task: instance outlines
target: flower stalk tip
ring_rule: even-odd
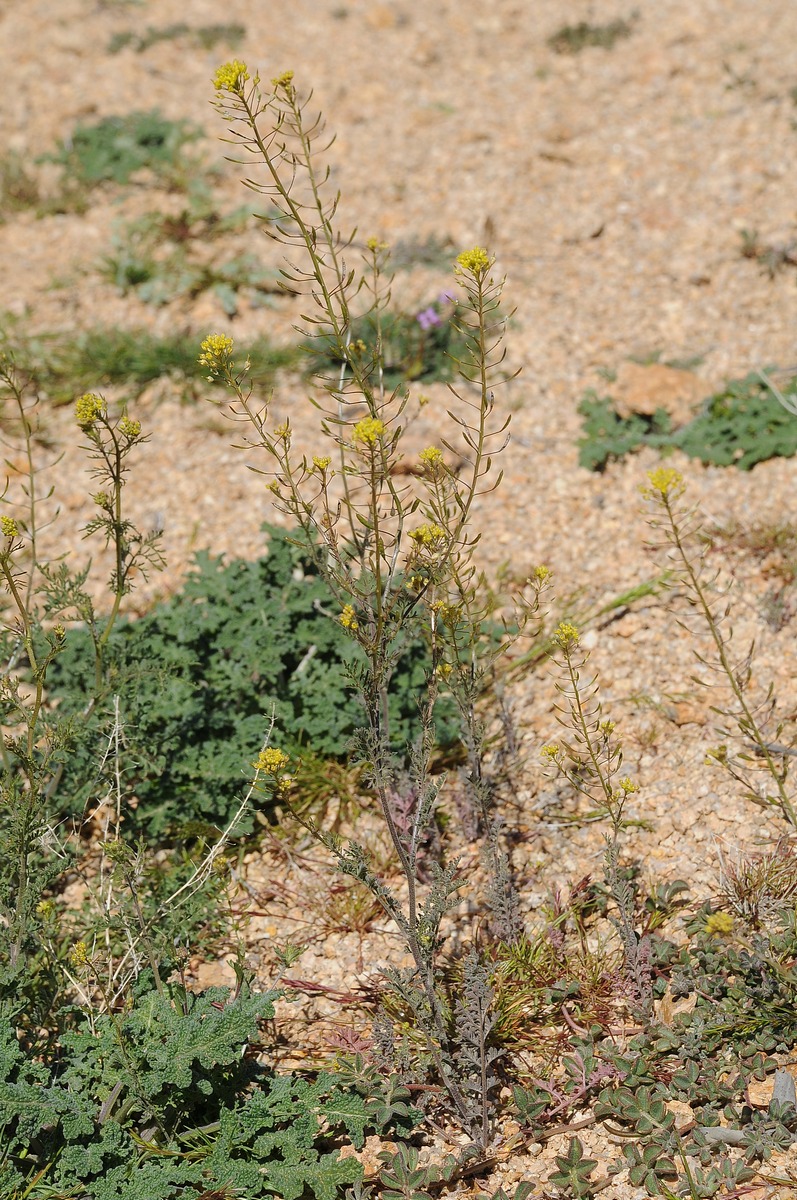
[[[235,59],[220,66],[213,75],[213,84],[216,91],[228,92],[238,95],[242,95],[245,82],[251,78],[245,63]]]
[[[93,427],[97,420],[105,416],[105,401],[101,396],[95,393],[85,393],[76,401],[75,412],[75,419],[80,428],[87,430]]]
[[[490,257],[485,249],[477,246],[470,250],[464,251],[457,256],[455,267],[455,271],[460,274],[469,274],[480,280],[485,275],[492,265]]]
[[[202,342],[200,348],[201,352],[198,360],[200,365],[206,367],[210,373],[209,378],[211,382],[219,376],[224,374],[231,366],[234,343],[232,338],[226,335],[214,334],[206,337]]]

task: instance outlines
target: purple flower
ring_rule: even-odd
[[[434,307],[430,306],[416,315],[416,319],[422,330],[425,331],[435,326],[442,324],[442,319]]]

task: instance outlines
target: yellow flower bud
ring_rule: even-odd
[[[710,936],[728,936],[733,932],[734,924],[734,919],[730,914],[721,912],[709,914],[706,919],[704,927],[705,932]]]
[[[73,944],[69,954],[69,961],[71,966],[76,969],[86,967],[90,961],[88,950],[85,942],[81,940]]]
[[[131,419],[125,415],[119,422],[119,431],[126,437],[132,440],[141,434],[141,423],[137,420]]]
[[[279,76],[272,79],[272,84],[277,91],[281,89],[289,94],[294,91],[293,84],[294,72],[291,70],[285,72]]]
[[[352,605],[346,604],[339,617],[339,621],[344,628],[354,631],[358,628],[358,623],[355,615],[355,611]]]

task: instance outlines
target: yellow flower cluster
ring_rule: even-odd
[[[292,83],[294,76],[293,70],[285,72],[279,76],[272,79],[272,84],[276,90],[282,89],[289,93],[293,91],[293,85]]]
[[[558,760],[560,753],[560,747],[555,743],[544,745],[540,752],[541,756],[549,761],[554,762]]]
[[[686,485],[683,476],[676,469],[660,467],[647,473],[649,484],[641,486],[640,490],[645,499],[654,500],[674,500],[678,498],[684,493]]]
[[[213,77],[213,84],[216,91],[225,91],[240,95],[243,93],[244,84],[250,77],[246,64],[236,59],[224,64],[217,69]]]
[[[99,492],[91,496],[93,501],[100,509],[106,509],[110,506],[111,502],[109,495],[105,492]]]
[[[44,919],[48,919],[53,916],[56,910],[56,906],[52,900],[48,899],[37,902],[36,913]]]
[[[276,748],[269,747],[261,751],[255,763],[253,764],[256,770],[265,772],[272,775],[276,774],[283,770],[289,764],[289,756],[283,751]]]
[[[331,463],[331,458],[328,456],[313,456],[312,462],[315,469],[323,474],[328,469]]]
[[[141,425],[140,421],[123,416],[119,423],[119,431],[127,438],[132,440],[141,434]]]
[[[388,249],[388,244],[375,237],[370,237],[366,243],[367,249],[373,253],[383,251]]]
[[[198,360],[200,365],[206,367],[210,372],[208,379],[211,383],[214,378],[226,371],[230,364],[234,344],[233,339],[226,335],[214,334],[206,337],[202,342],[200,347],[201,353]]]
[[[97,420],[105,415],[105,400],[96,393],[86,393],[76,400],[75,413],[75,418],[78,425],[84,429],[90,428]]]
[[[408,536],[419,546],[423,546],[427,547],[434,546],[446,537],[446,531],[438,525],[426,523],[409,532]]]
[[[538,565],[533,572],[533,580],[539,585],[545,584],[552,574],[550,568],[545,565]]]
[[[19,537],[19,530],[16,521],[12,518],[8,516],[2,516],[0,519],[0,529],[5,537],[12,538]]]
[[[486,250],[480,247],[474,247],[473,249],[460,253],[456,260],[455,270],[459,273],[468,273],[479,279],[490,269],[491,262]]]
[[[372,417],[366,417],[357,422],[353,431],[353,437],[355,442],[359,442],[368,446],[374,447],[379,439],[385,432],[385,424],[381,419]]]
[[[577,628],[572,624],[568,622],[561,622],[554,632],[553,637],[554,642],[564,651],[569,651],[576,648],[579,643],[579,633]]]
[[[433,602],[430,606],[431,611],[434,612],[438,619],[447,625],[453,626],[459,618],[460,610],[456,605],[451,605],[443,600],[438,600]]]
[[[422,450],[419,455],[419,460],[423,466],[427,468],[434,473],[442,464],[443,460],[443,453],[439,448],[431,446]]]
[[[69,959],[70,963],[73,968],[81,968],[87,966],[90,961],[88,950],[85,942],[81,940],[73,944],[69,954]]]
[[[704,928],[706,933],[710,936],[728,936],[733,932],[734,924],[734,919],[729,913],[717,912],[708,915],[705,922]]]
[[[290,443],[290,429],[289,424],[286,422],[274,428],[274,437],[282,441],[287,445]]]
[[[353,631],[358,629],[358,623],[355,615],[355,611],[352,605],[346,604],[339,617],[340,624],[345,628]]]

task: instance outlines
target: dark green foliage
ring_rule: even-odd
[[[359,702],[348,689],[344,668],[358,653],[333,614],[328,613],[329,594],[305,555],[286,541],[283,532],[272,528],[268,555],[257,562],[233,561],[226,565],[204,552],[198,556],[197,568],[180,594],[139,620],[117,627],[110,641],[111,690],[120,697],[131,766],[128,784],[138,798],[137,825],[157,835],[173,825],[199,821],[224,825],[237,808],[273,712],[276,716],[275,744],[299,755],[305,746],[315,754],[344,758],[353,731],[364,722]],[[52,666],[49,689],[65,714],[83,712],[93,672],[90,638],[77,628],[68,634],[65,651]],[[97,787],[92,767],[103,747],[104,703],[97,718],[82,726],[82,734],[68,756],[58,798],[66,810],[80,812]],[[408,643],[392,679],[395,709],[392,739],[402,749],[413,735],[428,657],[423,642]],[[442,709],[437,728],[438,742],[449,746],[456,738],[451,711]]]
[[[22,344],[15,338],[15,356],[21,369],[30,374],[55,402],[71,402],[83,392],[122,383],[139,389],[156,379],[173,374],[190,379],[205,379],[206,370],[198,364],[198,339],[184,335],[158,336],[146,330],[112,328],[97,328],[72,336],[44,335]],[[260,385],[270,385],[277,370],[290,368],[297,363],[297,350],[275,348],[264,337],[246,346],[241,346],[241,354],[249,356],[252,366],[251,377]]]
[[[662,449],[674,447],[706,464],[721,466],[734,465],[744,470],[773,457],[790,457],[797,452],[797,416],[782,405],[758,373],[752,373],[742,379],[730,382],[725,389],[709,398],[700,414],[680,429],[673,431],[667,414],[659,411],[652,417],[633,415],[624,419],[617,414],[610,397],[599,398],[594,392],[588,392],[578,407],[585,421],[583,435],[579,443],[579,462],[589,470],[603,470],[608,462],[644,445]],[[797,396],[797,378],[792,378],[783,388],[783,396]]]
[[[668,414],[660,409],[652,418],[634,414],[627,418],[620,417],[614,409],[611,397],[599,397],[596,392],[589,390],[581,401],[578,410],[584,419],[582,437],[579,441],[579,464],[589,470],[602,471],[610,460],[618,459],[644,444],[663,446],[669,444],[671,424]]]
[[[565,25],[548,38],[547,45],[558,54],[576,54],[589,47],[597,47],[611,50],[617,42],[630,37],[633,31],[632,22],[619,18],[603,24],[596,24],[586,21]]]
[[[409,1135],[422,1118],[422,1112],[410,1104],[411,1093],[401,1082],[398,1074],[385,1077],[384,1071],[373,1065],[366,1065],[361,1053],[352,1058],[339,1060],[336,1073],[339,1084],[366,1098],[366,1111],[371,1122],[378,1127],[390,1127],[403,1136]]]
[[[571,1138],[567,1154],[563,1156],[556,1155],[557,1171],[551,1175],[550,1181],[570,1195],[579,1198],[589,1196],[592,1190],[590,1183],[590,1176],[597,1165],[597,1161],[585,1157],[583,1146],[578,1137]]]
[[[700,459],[703,463],[721,466],[735,465],[744,470],[773,457],[791,457],[797,450],[797,416],[782,406],[770,389],[757,374],[753,373],[743,379],[729,383],[724,391],[711,397],[705,410],[674,436],[673,443],[689,455]],[[792,378],[783,390],[784,395],[797,396],[797,379]]]
[[[414,314],[387,312],[380,315],[380,328],[385,384],[391,388],[408,381],[427,382],[452,379],[455,372],[453,360],[462,358],[466,351],[465,339],[458,326],[457,304],[449,298],[448,293],[442,293],[438,298]],[[307,344],[306,348],[312,355],[312,371],[321,375],[328,374],[331,366],[336,372],[343,363],[339,355],[320,335]],[[352,344],[363,343],[362,353],[366,359],[373,354],[377,333],[373,319],[368,315],[353,321],[351,329]]]
[[[204,50],[210,50],[220,43],[236,48],[246,34],[245,27],[237,23],[204,25],[193,28],[182,22],[162,27],[147,26],[144,32],[129,30],[113,35],[108,44],[108,53],[114,54],[129,48],[140,54],[159,42],[183,39],[190,42]]]
[[[201,136],[201,131],[183,121],[173,121],[153,110],[106,117],[91,125],[79,124],[57,153],[49,157],[64,167],[66,175],[87,187],[107,181],[125,185],[138,170],[149,169],[164,180],[173,182],[176,170],[185,165],[184,146]]]
[[[362,1168],[355,1158],[340,1159],[339,1148],[346,1140],[361,1149],[367,1129],[384,1129],[381,1080],[362,1094],[342,1087],[334,1074],[321,1074],[314,1082],[295,1076],[273,1076],[262,1069],[246,1049],[257,1037],[259,1022],[273,1017],[276,992],[254,995],[243,980],[235,995],[220,987],[195,996],[176,986],[159,996],[146,975],[141,977],[123,1013],[77,1017],[72,1031],[64,1034],[56,1057],[29,1054],[7,1023],[0,1024],[0,1184],[4,1197],[47,1166],[47,1185],[62,1189],[78,1188],[94,1200],[161,1200],[216,1188],[240,1189],[235,1193],[253,1198],[275,1194],[288,1200],[314,1196],[319,1200],[335,1200],[343,1188],[361,1178]]]
[[[475,1147],[466,1148],[459,1157],[448,1154],[441,1164],[419,1165],[419,1153],[414,1147],[400,1143],[395,1151],[382,1151],[379,1156],[384,1165],[379,1175],[380,1191],[380,1200],[432,1200],[428,1188],[439,1190],[441,1184],[451,1184],[461,1174],[462,1168],[473,1155]]]

